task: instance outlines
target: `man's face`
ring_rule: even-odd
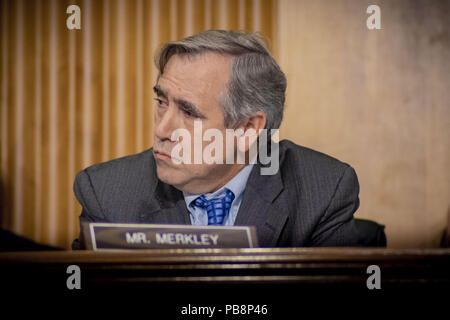
[[[202,137],[204,131],[211,128],[219,129],[225,138],[224,114],[218,102],[220,94],[225,91],[229,80],[232,62],[232,57],[208,52],[193,56],[184,56],[176,55],[172,56],[166,65],[164,71],[155,87],[156,98],[157,102],[155,115],[153,152],[156,160],[157,174],[160,180],[173,186],[180,190],[192,193],[200,193],[211,192],[222,187],[243,165],[207,164],[202,160],[202,164],[195,164],[192,158],[190,164],[177,164],[172,161],[171,152],[175,145],[180,142],[171,140],[172,133],[177,129],[186,129],[191,135],[191,153],[193,158],[194,142],[194,121],[202,120]],[[211,142],[202,142],[202,151],[204,147]]]

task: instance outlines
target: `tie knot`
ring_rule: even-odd
[[[194,207],[198,207],[207,211],[208,219],[208,225],[219,225],[223,224],[225,218],[231,208],[231,204],[235,197],[234,193],[230,189],[225,189],[225,194],[221,196],[207,200],[204,194],[198,197],[191,203]]]

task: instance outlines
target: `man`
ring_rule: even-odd
[[[154,88],[156,104],[153,148],[138,154],[91,166],[77,174],[73,190],[83,209],[79,221],[170,224],[215,225],[255,225],[260,246],[338,246],[361,245],[353,214],[359,206],[359,186],[355,171],[348,165],[321,153],[294,144],[285,140],[272,147],[270,157],[277,166],[273,172],[262,174],[266,163],[251,153],[251,147],[264,140],[268,132],[270,143],[263,144],[263,148],[274,144],[270,134],[281,125],[285,98],[286,78],[259,38],[255,35],[231,31],[211,30],[163,46],[155,60],[160,75]],[[231,140],[219,145],[208,154],[216,159],[214,163],[205,159],[195,159],[195,148],[208,149],[208,139],[197,140],[210,130],[215,130],[215,137],[227,136],[227,129],[235,129]],[[246,161],[237,161],[237,154],[243,154]],[[80,243],[76,240],[72,248],[78,248]],[[231,156],[225,151],[232,145]],[[184,148],[178,148],[182,142]]]

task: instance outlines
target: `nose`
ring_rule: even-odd
[[[160,116],[157,111],[155,114],[155,126],[154,132],[157,139],[161,141],[171,141],[171,137],[172,133],[177,127],[177,116],[173,106],[169,106]]]

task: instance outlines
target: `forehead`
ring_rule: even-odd
[[[197,100],[216,98],[226,87],[230,76],[232,61],[232,56],[209,52],[188,56],[186,55],[175,55],[171,57],[167,63],[161,76],[158,82],[162,87],[175,97],[184,96],[196,100],[197,104],[202,102]]]

